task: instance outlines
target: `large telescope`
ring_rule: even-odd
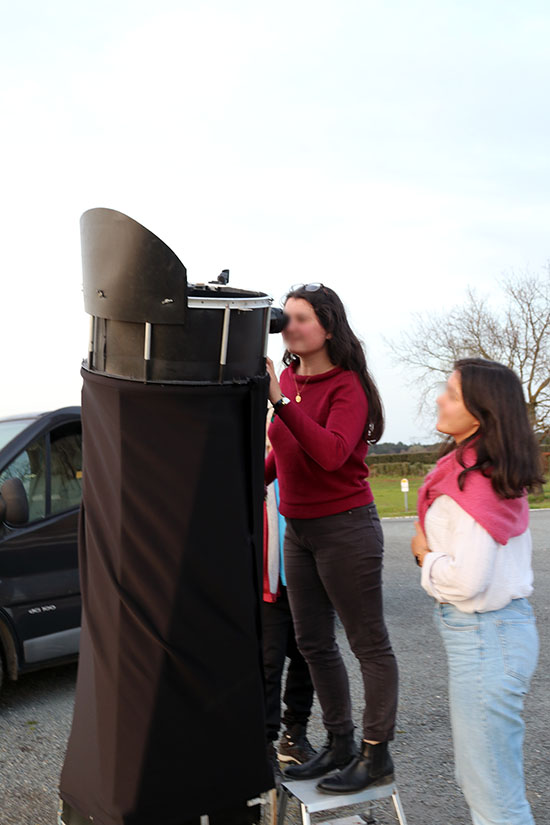
[[[74,716],[60,785],[62,825],[237,825],[258,821],[257,797],[275,784],[266,756],[260,616],[262,547],[263,465],[268,380],[264,365],[269,328],[280,328],[285,319],[272,317],[270,296],[229,287],[227,270],[214,283],[188,284],[185,266],[161,240],[122,212],[94,208],[82,215],[81,226],[85,310],[90,316],[90,349],[83,367],[82,411],[84,468],[79,553],[83,610],[81,647]]]

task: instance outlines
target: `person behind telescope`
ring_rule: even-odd
[[[419,522],[411,550],[422,568],[421,585],[435,600],[435,620],[446,649],[450,681],[449,694],[457,780],[469,805],[474,825],[534,825],[523,778],[523,703],[538,657],[538,639],[533,612],[527,598],[532,594],[531,540],[526,492],[543,483],[539,450],[532,432],[520,381],[512,370],[496,362],[473,358],[458,361],[438,401],[437,429],[450,437],[434,470],[428,474],[418,496]]]
[[[369,444],[378,441],[383,431],[383,412],[380,397],[366,364],[363,347],[350,328],[342,302],[333,290],[319,283],[293,287],[285,299],[284,309],[289,321],[282,334],[287,349],[282,359],[287,366],[278,382],[272,362],[268,359],[270,381],[269,398],[276,414],[268,433],[273,449],[266,461],[266,485],[278,477],[280,488],[280,510],[287,523],[284,546],[287,587],[298,646],[307,661],[323,713],[327,737],[325,745],[310,761],[286,768],[285,778],[310,779],[325,776],[316,786],[324,793],[352,793],[369,786],[393,781],[394,766],[387,745],[394,735],[397,696],[397,666],[383,617],[382,580],[383,535],[369,483],[365,459]],[[364,687],[363,738],[359,752],[355,748],[348,676],[335,638],[335,612],[340,616],[352,649],[360,664]]]
[[[316,754],[307,737],[307,727],[312,708],[314,691],[307,663],[298,649],[288,600],[282,551],[285,528],[285,522],[278,512],[278,484],[276,479],[267,489],[264,504],[264,560],[262,621],[263,627],[263,651],[266,703],[266,724],[267,754],[278,785],[281,775],[279,761],[286,763],[304,763]],[[281,723],[281,694],[285,662],[288,657],[289,662],[286,677],[283,698],[285,708],[283,715],[284,729],[276,750],[274,744],[278,736]]]

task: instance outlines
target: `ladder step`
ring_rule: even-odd
[[[365,790],[352,794],[336,794],[332,795],[321,793],[316,789],[318,778],[313,780],[291,781],[283,781],[282,788],[289,794],[300,800],[307,808],[310,813],[340,808],[362,803],[391,797],[396,790],[395,782],[385,785],[371,787]]]

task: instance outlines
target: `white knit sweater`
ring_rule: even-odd
[[[502,608],[513,599],[531,596],[533,589],[533,575],[531,562],[532,548],[531,535],[529,529],[519,536],[510,539],[506,545],[499,545],[496,540],[449,496],[444,495],[437,498],[428,510],[425,521],[427,542],[431,552],[424,557],[421,580],[422,586],[428,593],[439,601],[452,603],[460,610],[467,613],[492,611]]]

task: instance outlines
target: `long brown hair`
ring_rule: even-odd
[[[292,290],[285,296],[284,304],[290,298],[306,300],[313,308],[319,321],[323,327],[332,337],[326,341],[328,355],[332,363],[345,369],[356,372],[367,397],[368,405],[367,421],[363,436],[365,442],[374,444],[379,441],[384,431],[384,414],[382,402],[375,382],[368,369],[364,350],[362,344],[350,327],[342,301],[334,290],[322,285],[313,290],[306,289],[307,284]],[[284,365],[299,364],[299,356],[285,349],[283,360]]]
[[[456,448],[458,461],[465,468],[459,477],[459,485],[462,490],[469,472],[479,470],[490,479],[495,492],[503,498],[516,498],[523,495],[525,490],[537,490],[544,481],[540,451],[530,423],[521,383],[515,373],[503,364],[479,358],[468,358],[455,361],[454,368],[460,373],[462,397],[466,408],[480,423],[479,429],[457,447],[453,439],[447,442],[442,452],[447,453]],[[477,458],[474,466],[466,467],[463,460],[463,453],[468,445],[474,446]]]

